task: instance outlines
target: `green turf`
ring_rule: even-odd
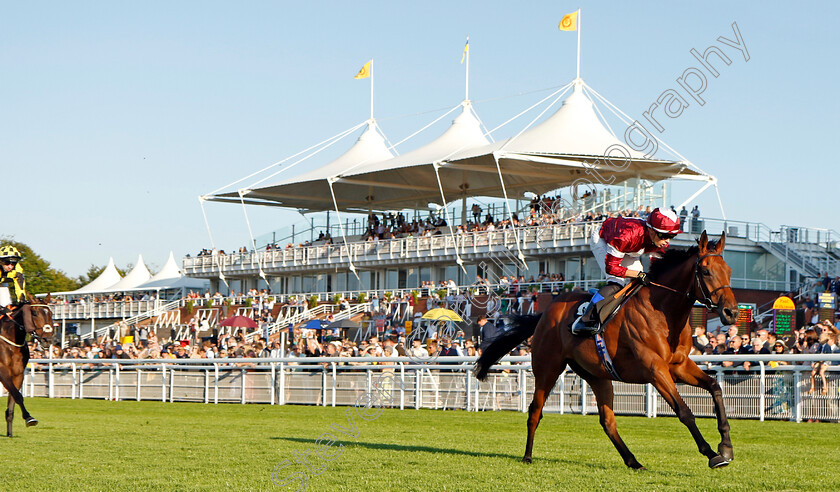
[[[1,440],[4,471],[1,490],[296,490],[298,481],[281,488],[271,482],[272,469],[287,458],[293,463],[276,475],[280,479],[305,469],[294,461],[294,453],[307,453],[319,435],[332,431],[345,447],[331,463],[309,455],[314,467],[326,465],[319,477],[309,473],[308,490],[423,490],[517,490],[827,490],[840,488],[840,428],[835,424],[797,424],[786,422],[731,421],[736,460],[727,468],[710,470],[682,425],[673,418],[618,417],[619,432],[647,471],[627,470],[599,426],[597,416],[546,415],[537,433],[533,465],[519,462],[524,448],[525,415],[511,412],[468,413],[463,411],[385,410],[378,418],[366,422],[353,413],[358,435],[352,438],[330,429],[333,423],[348,427],[345,408],[251,405],[28,399],[30,412],[40,420],[39,426],[25,429],[18,409],[15,422],[16,438]],[[700,429],[715,447],[718,441],[713,420],[699,419]]]

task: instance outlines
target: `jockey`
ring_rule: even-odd
[[[33,332],[35,328],[32,322],[25,288],[26,284],[21,263],[21,255],[17,248],[10,245],[0,246],[0,316],[10,314],[14,308],[19,306],[23,309],[24,317],[24,324],[27,332]]]
[[[632,278],[638,278],[643,285],[649,283],[640,260],[642,254],[648,254],[653,260],[668,247],[670,242],[680,231],[680,220],[672,210],[656,208],[649,215],[647,221],[637,218],[608,218],[591,238],[591,249],[608,282],[589,302],[582,305],[571,329],[574,335],[594,335],[601,332],[601,310],[622,287]],[[604,317],[610,313],[603,313]]]

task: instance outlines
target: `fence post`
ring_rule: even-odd
[[[336,395],[337,375],[336,362],[331,362],[332,380],[332,407],[336,407]]]
[[[421,388],[421,382],[423,375],[422,370],[416,369],[415,372],[415,409],[419,409],[420,407],[422,395]]]
[[[560,411],[560,415],[563,415],[565,412],[565,376],[567,371],[564,369],[561,373],[559,377],[560,385],[559,393]]]
[[[404,396],[405,390],[405,380],[404,363],[400,362],[400,410],[404,410],[404,404],[405,400]]]
[[[209,403],[209,372],[207,368],[203,368],[204,376],[204,402],[205,404]]]
[[[580,385],[580,393],[581,415],[587,415],[586,402],[586,396],[587,386],[586,381],[579,377]]]
[[[465,389],[466,411],[469,412],[470,408],[471,376],[471,370],[465,370],[466,381],[465,382]]]
[[[115,364],[115,371],[114,400],[119,402],[120,398],[119,390],[120,388],[120,364]]]
[[[218,398],[219,390],[218,386],[219,378],[219,365],[218,363],[214,363],[214,404],[218,404]]]
[[[246,372],[244,368],[242,368],[241,371],[241,379],[240,392],[241,394],[240,403],[244,405],[246,402]]]
[[[519,383],[520,409],[524,414],[527,410],[526,405],[527,379],[524,373],[524,369],[520,368],[519,371]]]
[[[322,366],[321,371],[322,376],[321,381],[321,406],[327,407],[326,378],[326,370]],[[368,386],[369,388],[369,383]]]
[[[72,382],[71,391],[71,399],[76,399],[76,389],[77,367],[75,363],[71,363]]]
[[[79,399],[83,399],[84,398],[83,393],[83,373],[84,375],[83,369],[79,368],[78,372],[79,376],[78,383],[78,395]]]
[[[142,385],[141,381],[142,371],[139,367],[140,366],[135,366],[136,382],[136,401],[141,401],[141,393]]]
[[[170,368],[169,371],[169,401],[170,403],[174,401],[173,397],[174,395],[174,368]]]
[[[161,400],[162,402],[166,402],[166,364],[164,363],[165,364],[161,364],[161,374],[162,378],[161,389]]]
[[[759,361],[760,369],[760,382],[759,409],[759,420],[763,422],[765,419],[765,404],[766,398],[765,394],[766,388],[766,380],[765,382],[766,370],[765,365],[763,361]]]
[[[794,421],[798,423],[802,421],[802,398],[800,386],[800,379],[801,371],[797,369],[794,373],[794,378],[793,389],[795,398],[794,413]]]
[[[277,377],[276,370],[276,363],[271,361],[270,366],[271,374],[270,379],[271,383],[270,394],[270,404],[275,405]]]
[[[51,363],[50,361],[48,369],[48,398],[54,398],[54,389],[53,385],[54,381],[54,377],[53,373],[54,369],[52,361]]]
[[[285,363],[281,362],[280,364],[279,387],[278,404],[285,405]]]
[[[113,388],[113,381],[114,377],[113,371],[113,367],[108,367],[108,372],[109,388],[108,399],[109,401],[113,400],[114,389]]]

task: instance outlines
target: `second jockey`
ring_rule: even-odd
[[[578,317],[571,326],[572,333],[576,335],[594,335],[602,332],[601,321],[601,310],[621,288],[632,278],[638,278],[642,284],[647,284],[648,280],[640,260],[644,253],[656,258],[668,247],[670,242],[680,231],[680,220],[672,210],[657,208],[650,213],[647,219],[617,217],[607,219],[591,237],[591,249],[602,271],[607,279],[607,285],[601,288],[588,304],[583,304]]]

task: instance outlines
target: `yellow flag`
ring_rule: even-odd
[[[558,28],[562,31],[577,31],[577,21],[578,11],[565,15],[559,23]]]
[[[371,74],[371,69],[370,71],[372,60],[370,60],[364,65],[358,73],[358,74],[354,76],[354,79],[360,79],[369,78]]]
[[[463,51],[461,61],[460,63],[463,64],[464,61],[467,54],[469,50],[469,40],[467,40],[465,47]]]

